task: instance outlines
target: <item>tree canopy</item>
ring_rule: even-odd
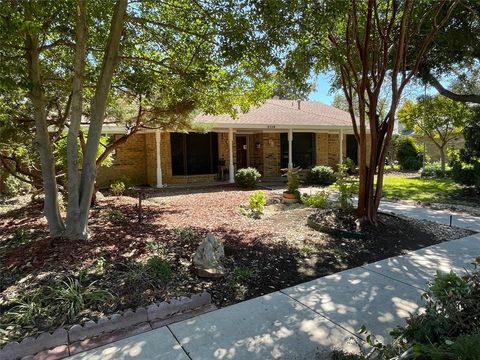
[[[446,162],[445,155],[445,147],[457,136],[461,133],[466,125],[470,122],[473,112],[467,105],[450,99],[440,95],[435,96],[425,96],[421,97],[415,102],[407,99],[399,110],[397,115],[399,120],[408,129],[413,130],[420,135],[427,136],[436,145],[440,152],[441,156],[442,171],[445,171],[445,166]]]
[[[104,121],[125,125],[125,137],[142,127],[177,128],[188,126],[190,117],[198,111],[210,114],[229,113],[233,115],[269,97],[273,88],[271,74],[276,52],[289,38],[273,34],[271,25],[258,14],[273,4],[248,1],[148,1],[136,2],[124,0],[108,1],[65,0],[52,2],[21,2],[9,0],[0,3],[0,62],[0,105],[9,109],[2,116],[2,141],[9,144],[3,155],[11,155],[16,152],[13,141],[17,129],[29,134],[35,132],[35,140],[26,147],[34,146],[39,151],[33,163],[41,168],[43,190],[45,194],[45,212],[52,236],[84,237],[88,235],[87,224],[89,205],[95,179],[99,145]],[[66,136],[68,202],[66,224],[59,213],[55,142]],[[78,137],[84,140],[83,153],[79,154]],[[88,133],[83,134],[82,125],[88,125]]]

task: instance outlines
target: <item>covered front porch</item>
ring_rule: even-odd
[[[219,182],[234,182],[234,174],[239,168],[254,167],[261,173],[264,178],[278,178],[281,174],[281,169],[286,168],[300,167],[306,169],[316,165],[327,165],[335,167],[348,156],[356,156],[356,143],[354,148],[348,138],[353,135],[342,129],[322,131],[307,129],[278,129],[231,128],[227,129],[214,129],[206,134],[190,133],[186,134],[172,133],[156,131],[154,135],[155,139],[155,158],[148,161],[155,164],[155,182],[149,170],[148,183],[153,186],[162,187],[166,184],[185,184]],[[151,159],[152,150],[149,154]]]

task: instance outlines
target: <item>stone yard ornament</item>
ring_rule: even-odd
[[[206,238],[201,243],[197,249],[193,257],[193,263],[198,276],[208,278],[216,278],[224,276],[225,271],[223,266],[221,263],[221,259],[225,256],[223,244],[218,240],[212,234],[208,234]]]

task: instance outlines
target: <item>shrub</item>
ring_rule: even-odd
[[[357,174],[358,172],[357,166],[353,160],[347,157],[343,162],[342,166],[344,166],[345,167],[348,174],[350,175]]]
[[[165,260],[158,256],[151,256],[147,261],[145,268],[146,271],[149,276],[154,279],[159,279],[163,282],[168,282],[172,276],[172,272],[171,267],[169,262]]]
[[[347,174],[347,168],[343,165],[341,165],[337,174],[337,180],[335,184],[339,191],[338,202],[341,209],[347,210],[352,208],[352,203],[353,195],[355,192],[355,185],[349,178]]]
[[[300,169],[296,168],[292,169],[287,170],[287,188],[288,192],[294,194],[298,193],[299,183],[299,173]]]
[[[235,182],[239,187],[244,188],[254,188],[257,184],[261,176],[257,169],[250,167],[246,168],[239,169],[235,175]]]
[[[326,208],[328,203],[328,193],[325,191],[322,191],[318,192],[313,195],[303,195],[301,199],[302,203],[308,206],[319,208]]]
[[[125,191],[126,189],[125,183],[123,181],[119,180],[117,180],[110,185],[110,189],[113,194],[113,195],[118,196],[122,195]]]
[[[405,170],[416,171],[422,167],[423,159],[421,152],[417,148],[414,141],[411,137],[399,137],[397,141],[396,148],[397,146],[396,154],[397,160],[399,165],[401,169]]]
[[[125,215],[124,214],[121,210],[115,209],[110,209],[108,212],[108,217],[111,222],[120,222],[124,220],[125,219]]]
[[[453,150],[448,153],[450,159],[449,164],[451,168],[451,175],[454,181],[461,184],[469,186],[475,186],[480,192],[480,158],[470,157],[467,156],[465,151]]]
[[[258,216],[258,215],[263,214],[264,210],[264,207],[266,203],[266,196],[264,191],[257,191],[253,193],[252,193],[249,198],[249,207],[252,213]]]
[[[106,290],[99,290],[94,288],[95,282],[86,282],[86,277],[81,275],[77,278],[70,277],[66,280],[55,286],[50,288],[52,292],[52,300],[55,300],[70,320],[75,319],[78,314],[87,307],[103,303],[114,296]]]
[[[310,169],[307,174],[307,182],[311,184],[316,184],[326,186],[333,184],[335,182],[336,178],[334,170],[328,166],[323,166],[319,165],[321,166],[316,166]]]
[[[32,188],[33,187],[29,184],[20,180],[17,178],[9,174],[5,174],[7,175],[4,178],[4,194],[9,197],[11,197],[29,192]],[[4,176],[4,175],[0,170],[0,177]]]
[[[441,168],[441,163],[437,161],[438,162],[426,163],[424,166],[421,171],[421,177],[426,178],[442,178],[446,177],[450,170],[448,167],[444,173]]]

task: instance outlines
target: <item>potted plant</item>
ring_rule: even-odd
[[[299,176],[300,168],[295,168],[291,169],[288,169],[286,173],[287,179],[287,190],[283,192],[283,202],[286,203],[293,203],[298,201],[299,195],[299,190],[298,192],[299,184]]]

